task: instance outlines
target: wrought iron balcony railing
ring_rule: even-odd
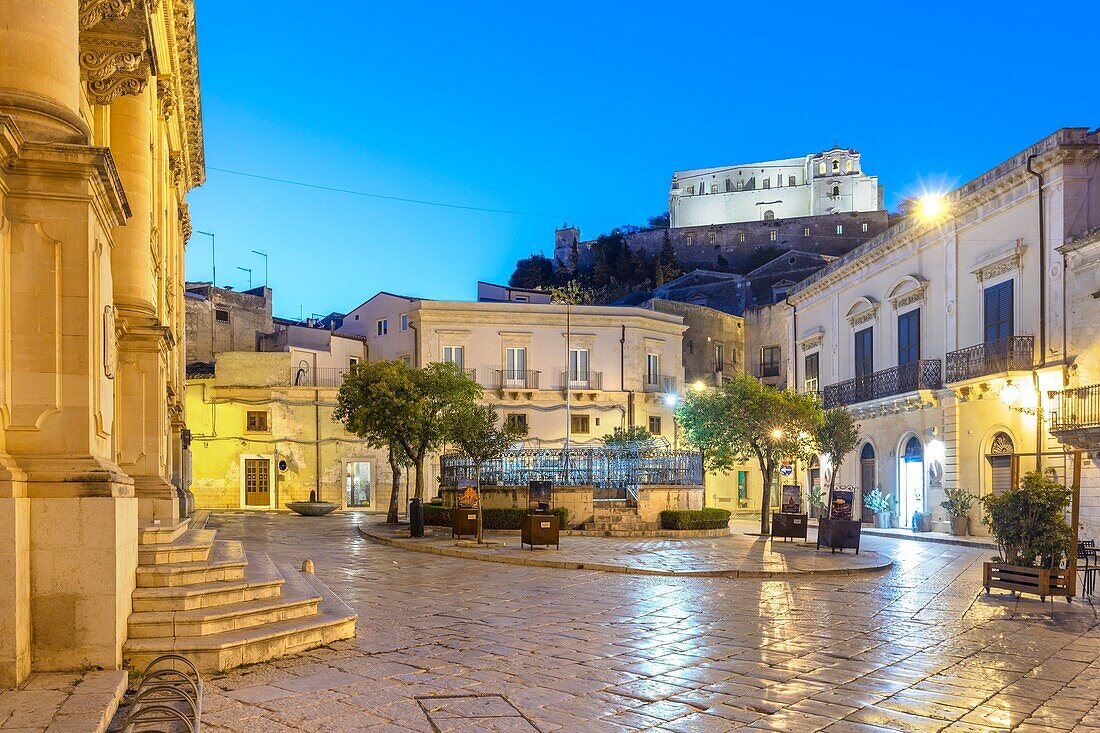
[[[495,371],[495,381],[490,387],[496,389],[539,389],[539,378],[540,372],[532,370],[517,370],[503,369]]]
[[[568,389],[575,390],[602,390],[602,372],[594,371],[571,371],[573,372],[560,371],[558,374],[558,382],[562,390]]]
[[[317,387],[340,387],[343,383],[344,377],[349,370],[345,368],[315,368],[302,366],[291,368],[290,373],[289,385],[294,386]]]
[[[943,386],[941,361],[928,359],[913,362],[827,386],[823,389],[823,405],[827,408],[857,404],[863,402],[907,393],[923,389],[938,389]]]
[[[1010,371],[1022,371],[1032,369],[1033,363],[1034,336],[1016,336],[980,344],[948,353],[945,366],[945,382],[952,383]]]
[[[1055,402],[1050,419],[1050,431],[1054,433],[1095,428],[1100,428],[1100,383],[1061,390],[1054,394]]]
[[[677,380],[675,377],[662,375],[646,374],[644,379],[643,392],[658,392],[668,394],[674,394],[677,390]]]

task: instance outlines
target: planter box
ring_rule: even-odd
[[[887,512],[878,512],[873,514],[874,527],[878,529],[887,529],[891,528],[892,522],[891,513]]]
[[[528,544],[532,549],[536,545],[546,546],[553,545],[560,550],[560,535],[559,516],[555,514],[532,514],[524,515],[521,525],[521,547]]]
[[[983,585],[987,594],[993,587],[1020,593],[1039,595],[1041,600],[1045,600],[1048,596],[1062,596],[1069,597],[1074,594],[1075,588],[1071,587],[1068,570],[1063,568],[1052,569],[1011,565],[997,562],[984,562],[983,567]]]
[[[771,537],[775,538],[790,539],[807,539],[808,518],[806,514],[793,514],[777,513],[772,515]]]
[[[477,536],[477,509],[465,509],[455,508],[450,510],[452,522],[452,537],[473,536]]]
[[[834,552],[839,549],[854,549],[858,556],[861,533],[861,523],[857,520],[839,520],[822,518],[819,523],[817,545],[819,551],[823,546],[830,548]]]

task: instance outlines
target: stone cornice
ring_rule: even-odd
[[[172,0],[170,18],[166,8],[165,16],[173,66],[172,73],[176,86],[173,96],[173,102],[180,118],[179,122],[187,170],[185,191],[203,184],[206,177],[195,13],[194,0]]]
[[[110,150],[106,148],[60,143],[28,143],[23,144],[18,154],[8,162],[19,164],[13,168],[15,173],[42,179],[83,177],[92,180],[98,189],[96,198],[103,201],[112,218],[110,226],[122,226],[132,214]],[[8,165],[9,175],[13,166]]]
[[[991,279],[1007,272],[1018,270],[1022,263],[1027,247],[1018,239],[1016,243],[1011,249],[994,252],[974,264],[970,272],[981,282]]]

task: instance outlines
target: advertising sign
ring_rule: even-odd
[[[474,480],[466,479],[460,479],[457,483],[457,499],[458,507],[468,509],[477,508],[479,504],[479,494]]]
[[[529,511],[548,510],[551,499],[552,487],[552,482],[541,480],[529,481]]]
[[[802,501],[800,485],[790,485],[786,484],[782,486],[782,495],[781,512],[788,514],[797,514],[801,513]]]
[[[830,500],[831,514],[831,519],[844,520],[851,520],[853,511],[854,491],[853,487],[838,487],[833,489]]]

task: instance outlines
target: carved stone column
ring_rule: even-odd
[[[89,139],[89,125],[81,116],[80,75],[78,64],[79,43],[78,0],[0,0],[0,113],[11,115],[25,138],[32,141],[82,143]]]

